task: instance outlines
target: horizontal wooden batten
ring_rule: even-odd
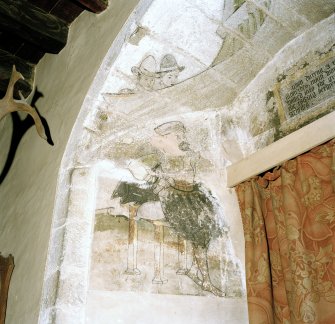
[[[68,25],[62,20],[23,0],[2,0],[0,3],[0,30],[11,32],[11,33],[18,36],[27,41],[38,46],[38,48],[42,49],[46,52],[53,53],[57,53],[66,45],[68,32]]]
[[[335,137],[335,111],[325,116],[275,142],[242,160],[227,167],[227,187],[233,187],[250,178],[273,168],[274,167],[279,165],[286,161],[306,152],[315,147]]]

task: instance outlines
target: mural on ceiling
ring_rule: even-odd
[[[92,256],[91,285],[92,289],[101,289],[113,291],[138,291],[165,294],[228,297],[239,297],[242,292],[240,268],[233,254],[230,239],[229,227],[226,223],[221,203],[217,197],[207,186],[201,175],[210,171],[212,177],[215,173],[212,163],[192,147],[200,145],[190,141],[188,129],[181,120],[165,121],[157,126],[148,130],[148,136],[145,140],[131,141],[120,138],[118,142],[123,143],[121,151],[117,149],[114,143],[110,145],[109,156],[122,167],[112,178],[102,178],[99,195],[109,197],[96,209],[96,221]]]
[[[223,21],[222,25],[218,28],[217,33],[223,40],[221,48],[213,62],[212,66],[226,60],[240,50],[253,38],[265,21],[269,9],[271,4],[271,0],[265,0],[258,3],[258,5],[250,1],[242,0],[234,0],[231,14],[227,19]]]
[[[183,20],[177,15],[169,18],[165,15],[160,21],[158,28],[153,25],[154,18],[149,15],[148,19],[143,19],[129,39],[124,49],[123,59],[117,62],[110,75],[111,80],[101,96],[110,105],[117,103],[118,107],[123,104],[120,99],[125,97],[130,98],[154,95],[155,91],[169,88],[171,92],[175,85],[179,91],[176,100],[186,92],[198,93],[198,97],[192,105],[191,109],[202,110],[212,107],[222,107],[228,104],[260,70],[267,63],[271,56],[271,51],[264,47],[261,51],[256,37],[270,14],[271,6],[271,0],[254,1],[232,0],[214,2],[207,6],[203,4],[194,6],[183,2],[174,3],[174,6],[183,6]],[[209,99],[202,95],[203,87],[195,88],[193,83],[216,84],[218,91],[214,92]],[[273,29],[271,41],[267,45],[273,42],[273,35],[281,40],[288,37],[286,31]],[[223,73],[224,79],[217,83],[217,73]],[[165,29],[163,40],[156,37]],[[207,26],[205,30],[196,24],[201,23]],[[164,13],[160,11],[156,16],[160,16]],[[262,37],[270,37],[264,34],[260,33]]]
[[[141,61],[138,66],[132,66],[131,71],[136,80],[136,87],[132,89],[128,88],[124,88],[114,95],[125,95],[143,91],[153,91],[162,89],[173,86],[178,83],[178,77],[181,71],[183,71],[185,67],[183,66],[179,66],[176,59],[174,55],[170,54],[165,54],[162,58],[158,67],[157,61],[153,55],[145,56]]]

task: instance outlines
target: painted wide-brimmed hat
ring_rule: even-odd
[[[172,54],[166,54],[162,59],[160,65],[160,73],[164,73],[174,71],[180,71],[184,70],[185,67],[183,66],[179,66],[175,58]]]
[[[156,66],[157,68],[157,66],[155,58],[151,55],[149,55],[142,60],[139,66],[133,66],[131,69],[132,73],[137,76],[140,75],[144,75],[154,77],[158,76],[157,75]]]

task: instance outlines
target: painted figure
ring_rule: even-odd
[[[186,136],[186,127],[179,121],[173,121],[162,124],[154,129],[155,134],[151,140],[151,144],[157,152],[133,161],[128,165],[128,169],[139,183],[121,181],[112,194],[112,198],[120,198],[120,203],[129,207],[129,225],[127,274],[141,274],[137,266],[137,223],[139,209],[149,204],[149,209],[141,213],[141,218],[148,220],[154,225],[154,245],[155,249],[154,276],[152,282],[156,284],[163,284],[167,282],[164,276],[164,227],[168,226],[174,230],[178,237],[178,267],[177,274],[186,275],[196,283],[202,290],[210,292],[217,296],[224,296],[223,292],[211,282],[207,253],[212,240],[224,234],[226,227],[218,221],[220,210],[219,204],[208,189],[196,181],[197,166],[200,159],[200,154],[192,150]],[[188,244],[192,247],[193,262],[191,267],[187,267],[186,252]]]
[[[120,204],[128,206],[129,212],[128,244],[127,267],[125,273],[129,275],[140,275],[141,273],[137,266],[137,246],[138,242],[137,235],[138,232],[137,227],[137,212],[140,206],[147,202],[155,201],[159,201],[158,195],[154,193],[150,184],[146,185],[140,185],[136,183],[132,183],[125,181],[120,181],[112,194],[111,199],[120,198]]]
[[[155,57],[151,55],[146,56],[140,63],[139,66],[133,66],[131,69],[132,73],[136,76],[136,89],[130,89],[126,88],[119,91],[119,94],[131,94],[142,90],[151,91],[157,90],[172,86],[178,83],[178,77],[180,72],[184,70],[184,66],[180,66],[178,65],[175,57],[171,54],[167,54],[163,56],[158,70],[157,63]]]
[[[219,296],[225,295],[221,290],[214,286],[210,277],[207,254],[211,240],[218,237],[223,234],[223,226],[218,224],[217,217],[219,206],[217,202],[208,190],[195,180],[197,165],[200,155],[191,149],[186,137],[186,130],[184,124],[178,121],[174,121],[165,123],[155,128],[155,135],[152,139],[151,144],[161,151],[159,168],[158,165],[153,172],[147,176],[151,183],[155,183],[153,191],[158,195],[165,218],[168,223],[180,237],[187,241],[191,242],[193,250],[193,266],[185,272],[192,280],[204,290]]]
[[[158,72],[159,78],[159,88],[161,89],[163,88],[172,86],[178,83],[178,77],[181,71],[184,70],[184,66],[179,66],[174,56],[170,54],[166,54],[162,59],[160,65],[160,71]]]
[[[156,72],[156,61],[154,57],[150,55],[143,59],[138,67],[134,65],[131,69],[132,73],[136,76],[137,80],[137,84],[140,89],[142,88],[142,89],[150,91],[154,90],[154,86],[156,81],[156,79],[158,76]]]
[[[129,213],[128,243],[127,269],[125,271],[126,274],[131,275],[140,275],[141,273],[137,266],[137,246],[138,242],[137,237],[137,213],[139,208],[145,203],[159,201],[159,197],[153,190],[153,183],[146,182],[142,183],[140,182],[136,183],[136,182],[123,181],[121,180],[116,187],[113,192],[111,199],[120,199],[120,204],[128,207]],[[134,163],[129,165],[129,170],[135,179],[141,181],[143,176],[138,170],[138,166]],[[153,220],[159,220],[163,217],[157,214],[157,218],[153,217]],[[146,170],[144,170],[145,175]]]

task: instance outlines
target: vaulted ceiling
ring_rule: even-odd
[[[26,98],[32,90],[34,81],[35,67],[45,53],[50,53],[55,54],[59,53],[66,44],[70,24],[85,10],[95,13],[99,13],[106,9],[108,4],[108,0],[0,0],[0,97],[4,96],[9,80],[13,65],[15,65],[17,70],[24,76],[25,80],[21,80],[16,84],[15,93],[15,97],[19,98],[18,91],[20,91]]]

